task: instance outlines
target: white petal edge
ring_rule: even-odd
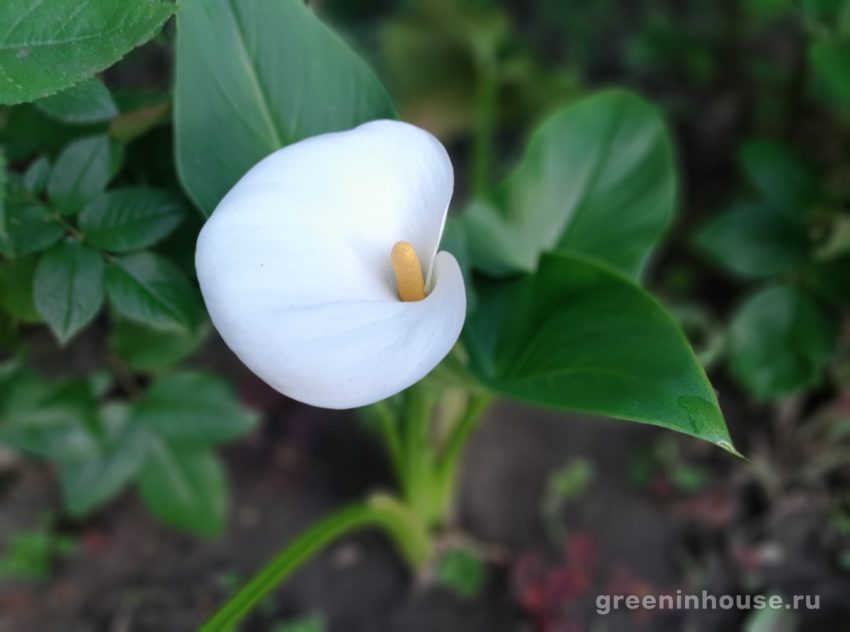
[[[451,164],[441,144],[426,132],[404,123],[377,120],[350,131],[314,137],[276,152],[253,167],[222,201],[200,233],[196,255],[198,279],[213,322],[227,344],[250,369],[276,389],[300,401],[325,408],[354,408],[388,397],[420,380],[448,353],[460,334],[465,313],[465,290],[457,261],[447,253],[436,254],[453,185]],[[388,256],[393,244],[402,238],[414,244],[431,279],[430,294],[421,302],[403,303],[397,299]]]

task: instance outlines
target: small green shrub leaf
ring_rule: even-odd
[[[146,187],[134,187],[114,190],[101,194],[85,207],[79,217],[79,226],[89,243],[104,250],[123,253],[148,247],[156,243],[170,234],[180,223],[184,216],[184,210],[179,199],[164,191]]]
[[[132,49],[152,37],[174,10],[174,4],[163,0],[57,0],[36,3],[29,0],[4,0],[0,5],[0,24],[4,25],[0,39],[0,103],[14,104],[43,97],[71,86],[111,65]]]
[[[118,312],[127,318],[158,329],[175,330],[188,330],[197,324],[201,311],[198,295],[185,276],[176,266],[160,256],[149,252],[142,252],[117,258],[108,265],[106,275],[106,291],[111,303]]]
[[[35,307],[60,342],[64,344],[95,317],[103,304],[104,264],[101,255],[73,239],[67,239],[45,253],[35,269],[33,294]]]

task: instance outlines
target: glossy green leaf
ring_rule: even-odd
[[[58,157],[51,172],[47,187],[48,197],[52,204],[63,214],[75,213],[104,190],[113,173],[113,158],[109,138],[105,135],[98,135],[77,140],[66,147]]]
[[[214,455],[207,450],[181,449],[162,440],[153,440],[138,480],[139,491],[149,510],[167,524],[204,536],[212,536],[221,532],[225,523],[227,500],[227,489],[224,471]]]
[[[573,255],[551,254],[542,256],[538,272],[509,282],[480,282],[478,308],[465,327],[465,340],[475,369],[482,380],[498,391],[540,404],[662,426],[709,441],[729,450],[733,449],[715,394],[685,337],[668,313],[647,293],[622,274],[605,265]]]
[[[77,516],[83,516],[118,494],[137,474],[146,457],[151,439],[150,431],[145,427],[127,422],[128,407],[123,405],[107,406],[106,434],[99,446],[85,457],[67,461],[60,468],[60,477],[65,505],[70,513]]]
[[[581,253],[603,260],[631,275],[637,275],[654,245],[672,218],[675,201],[675,174],[669,137],[662,118],[655,108],[638,97],[623,91],[609,91],[582,100],[558,111],[541,124],[532,135],[519,166],[489,198],[475,202],[462,217],[468,226],[469,246],[475,266],[493,274],[535,270],[540,253],[554,251]]]
[[[36,106],[51,117],[67,123],[93,123],[105,121],[117,116],[118,110],[108,89],[97,77],[92,77],[59,93],[35,101]]]
[[[86,246],[72,239],[68,239],[47,251],[39,262],[35,271],[33,295],[35,307],[60,342],[64,344],[95,317],[103,304],[104,264],[100,255]]]
[[[767,277],[798,268],[806,263],[809,257],[809,246],[805,224],[802,217],[778,212],[762,205],[752,204],[739,204],[713,219],[697,233],[697,243],[717,263],[744,277]]]
[[[9,248],[15,257],[42,251],[59,241],[65,233],[65,229],[52,218],[52,211],[42,204],[35,203],[26,205],[20,204],[10,204],[6,212],[6,234],[8,238]]]
[[[757,397],[766,399],[794,392],[817,382],[822,371],[835,349],[836,339],[836,326],[832,318],[809,297],[798,289],[787,286],[774,286],[762,290],[747,300],[734,315],[730,332],[730,366],[733,376]]]
[[[110,262],[106,275],[106,290],[112,304],[119,313],[130,319],[159,329],[182,330],[191,329],[199,320],[201,309],[197,293],[183,273],[166,259],[149,252],[143,252],[117,258]]]
[[[147,187],[136,187],[132,188],[115,189],[100,195],[87,205],[79,216],[79,228],[84,232],[87,242],[99,248],[115,252],[126,252],[145,248],[158,242],[170,234],[180,223],[184,216],[184,210],[180,201],[168,192]]]
[[[769,140],[756,140],[746,143],[742,148],[739,156],[743,172],[768,203],[778,210],[783,210],[793,214],[799,214],[815,201],[818,191],[817,176],[807,162],[791,148],[780,142]]]
[[[36,195],[40,195],[46,188],[50,173],[50,162],[47,156],[41,156],[30,164],[23,176],[23,185],[29,192]]]
[[[177,363],[191,355],[198,347],[204,339],[209,330],[207,325],[203,324],[191,331],[172,331],[155,329],[129,321],[120,320],[111,328],[109,341],[111,349],[131,368],[139,372],[159,371]]]
[[[174,10],[174,4],[163,0],[58,0],[37,3],[30,0],[4,0],[0,5],[0,22],[3,26],[0,43],[0,103],[18,103],[42,97],[71,86],[118,61],[123,55],[153,36]]]
[[[259,0],[182,0],[178,14],[175,116],[178,173],[185,190],[206,216],[210,214],[220,199],[250,167],[277,148],[317,134],[351,128],[368,120],[391,117],[395,114],[385,91],[368,67],[329,29],[317,19],[310,8],[299,0],[281,0],[270,3]]]
[[[135,410],[134,422],[150,427],[172,442],[187,443],[203,445],[232,439],[247,433],[258,422],[258,415],[241,405],[227,382],[212,375],[194,372],[184,372],[166,376],[154,382]]]

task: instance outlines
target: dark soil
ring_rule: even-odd
[[[441,587],[412,579],[382,534],[367,531],[342,540],[295,574],[248,623],[247,630],[269,630],[274,622],[318,612],[332,632],[417,631],[583,630],[599,623],[606,630],[722,630],[739,628],[746,614],[738,611],[620,611],[603,617],[595,613],[595,597],[601,592],[668,593],[708,590],[716,594],[765,592],[821,594],[821,610],[797,615],[808,624],[848,625],[850,578],[837,572],[818,538],[819,520],[808,499],[789,491],[777,505],[754,511],[742,463],[692,439],[677,440],[689,458],[712,467],[711,482],[696,494],[675,493],[661,478],[642,488],[630,481],[630,462],[667,433],[661,430],[610,421],[575,418],[505,402],[492,410],[469,444],[457,513],[459,523],[491,556],[485,588],[479,597],[466,601]],[[59,524],[79,541],[78,550],[43,583],[0,586],[0,630],[12,632],[143,631],[169,632],[194,629],[233,588],[297,533],[334,508],[390,483],[379,448],[353,415],[317,410],[279,401],[274,416],[255,435],[225,452],[235,493],[228,532],[213,542],[196,540],[159,525],[133,496],[127,495],[84,524]],[[49,469],[30,463],[15,465],[1,490],[0,542],[13,530],[36,526],[41,511],[58,506],[56,482]],[[576,456],[591,460],[596,475],[581,498],[566,504],[557,521],[564,527],[564,544],[553,539],[542,516],[541,501],[549,474]]]

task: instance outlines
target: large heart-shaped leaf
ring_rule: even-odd
[[[469,227],[469,246],[475,266],[494,274],[534,270],[541,253],[553,251],[582,253],[604,260],[631,275],[638,275],[650,251],[672,218],[675,199],[675,174],[670,140],[661,116],[655,108],[638,97],[624,91],[608,91],[561,109],[544,121],[532,135],[522,161],[512,175],[488,198],[475,201],[462,218]]]
[[[0,38],[0,103],[18,103],[45,96],[70,86],[113,64],[125,54],[151,37],[174,10],[174,3],[161,0],[51,0],[47,2],[35,2],[31,0],[4,0],[0,5],[0,22],[3,26]]]
[[[393,116],[393,109],[385,91],[367,66],[299,0],[280,0],[272,3],[259,0],[183,0],[178,15],[175,115],[178,172],[185,189],[205,215],[209,215],[226,191],[255,163],[278,148],[316,134],[347,129],[365,121]]]
[[[537,272],[509,282],[481,283],[478,288],[478,307],[465,329],[465,338],[474,368],[484,382],[500,392],[541,404],[662,426],[704,439],[729,450],[734,450],[712,387],[679,327],[654,299],[625,276],[607,266],[579,256],[560,253],[543,255]]]

